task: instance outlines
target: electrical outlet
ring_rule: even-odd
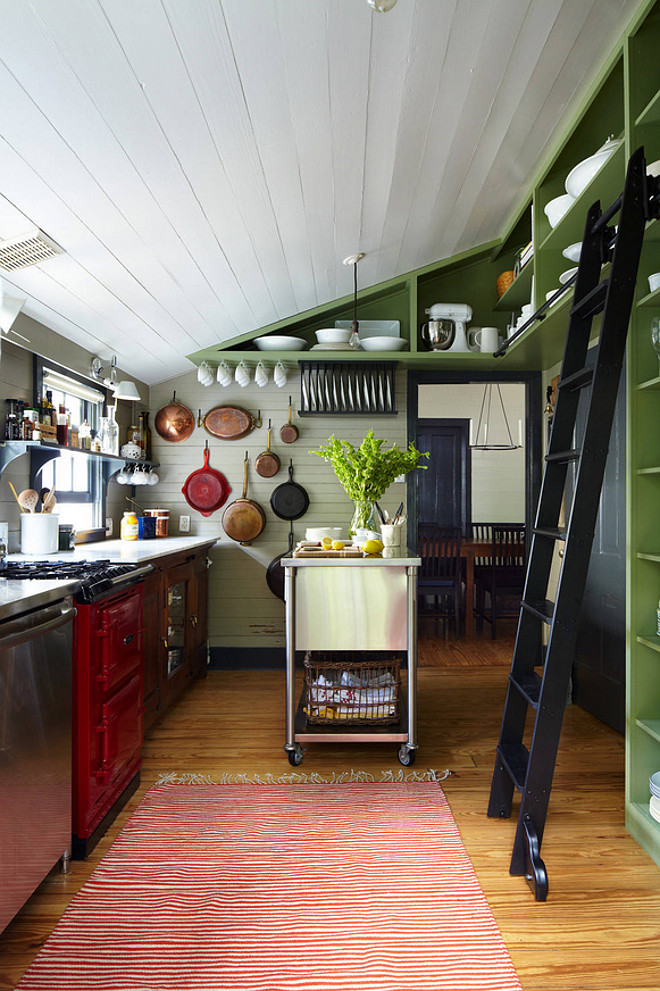
[[[8,545],[9,547],[8,540],[9,526],[8,522],[0,522],[0,542],[4,544],[8,552]]]
[[[189,515],[179,515],[179,533],[186,533],[190,532],[190,528],[191,518]]]
[[[113,532],[113,519],[110,517],[105,517],[105,524],[106,536],[112,536]]]

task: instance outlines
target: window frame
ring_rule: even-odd
[[[106,513],[106,487],[104,482],[101,459],[89,457],[86,461],[87,465],[87,490],[58,490],[56,496],[59,503],[88,503],[93,506],[92,523],[94,527],[103,526]],[[44,389],[44,380],[43,369],[47,368],[71,380],[89,388],[91,383],[84,376],[40,355],[33,354],[33,394],[35,407],[39,408]],[[43,487],[41,471],[44,466],[43,457],[30,455],[30,486],[38,491]],[[108,405],[108,391],[102,384],[94,382],[93,386],[101,396],[101,415],[103,415],[103,407]],[[91,422],[88,414],[95,404],[88,400],[82,400],[86,418]],[[58,459],[59,455],[48,463]],[[98,430],[98,424],[93,429]]]

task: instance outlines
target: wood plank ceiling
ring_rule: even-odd
[[[362,0],[5,0],[0,0],[0,239],[8,239],[37,226],[64,248],[65,254],[2,278],[6,294],[27,296],[24,312],[96,354],[117,354],[119,366],[152,385],[191,368],[185,355],[351,292],[351,273],[341,260],[358,249],[367,253],[360,265],[360,286],[372,285],[496,236],[560,123],[637,6],[637,0],[400,0],[389,13],[376,13]]]

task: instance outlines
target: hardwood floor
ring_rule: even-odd
[[[567,708],[543,850],[551,884],[547,903],[536,903],[525,881],[507,873],[515,820],[488,820],[485,811],[508,671],[504,663],[480,665],[477,660],[492,642],[487,638],[474,646],[473,663],[422,667],[419,673],[419,751],[414,770],[451,769],[443,786],[464,842],[515,965],[525,991],[640,991],[660,988],[660,871],[625,831],[623,819],[624,740],[578,707]],[[0,938],[0,990],[12,989],[77,889],[83,883],[147,788],[164,772],[199,772],[218,780],[223,773],[283,775],[292,771],[284,755],[284,677],[279,671],[215,672],[189,690],[146,739],[141,788],[87,862],[75,862],[68,877],[52,873]],[[394,745],[316,745],[309,747],[300,771],[325,775],[351,769],[375,772],[400,770]],[[447,656],[443,640],[435,645],[436,657]],[[434,644],[426,643],[429,657]]]

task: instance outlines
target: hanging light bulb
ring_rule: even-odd
[[[392,9],[395,4],[396,4],[397,0],[367,0],[368,5],[378,12],[386,12]]]
[[[521,443],[514,443],[511,433],[499,383],[488,382],[485,387],[476,431],[475,442],[469,445],[473,450],[496,451],[515,450],[522,447]],[[495,394],[495,402],[492,401]]]
[[[357,263],[366,255],[362,252],[349,256],[343,260],[343,265],[353,265],[353,281],[354,285],[353,302],[353,320],[351,326],[351,330],[352,334],[358,334],[359,324],[357,318],[358,285],[357,282]]]

